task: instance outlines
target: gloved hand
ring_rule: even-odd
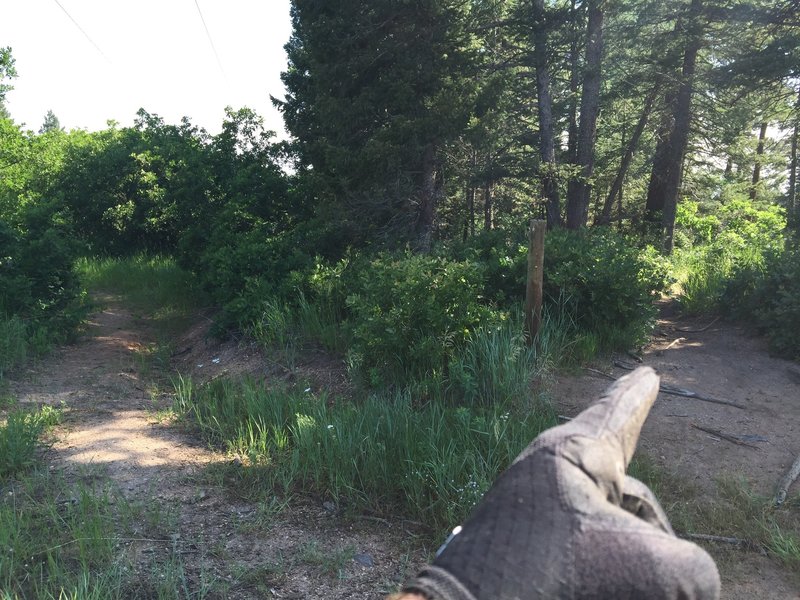
[[[641,367],[610,386],[604,397],[568,423],[543,432],[517,458],[509,469],[503,473],[439,556],[404,588],[404,592],[420,594],[432,600],[625,599],[717,599],[720,588],[719,572],[710,556],[697,545],[677,538],[653,493],[642,483],[625,475],[643,424],[658,393],[660,379],[650,367]]]

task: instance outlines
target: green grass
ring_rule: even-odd
[[[0,383],[2,383],[7,373],[23,365],[31,359],[45,354],[57,343],[64,341],[65,335],[50,330],[44,326],[26,321],[17,316],[7,317],[0,316]]]
[[[325,395],[317,396],[300,388],[267,388],[255,382],[217,381],[197,389],[189,379],[180,379],[176,386],[176,412],[190,418],[208,440],[242,459],[242,465],[226,469],[222,475],[239,493],[255,497],[267,490],[314,493],[331,498],[341,505],[383,513],[398,512],[411,516],[440,531],[462,520],[501,471],[541,431],[554,424],[554,415],[548,407],[535,401],[518,410],[502,406],[479,408],[455,407],[437,399],[420,404],[407,391],[371,396],[360,402],[330,402]]]
[[[91,292],[106,293],[121,296],[129,307],[163,324],[178,327],[184,325],[186,317],[206,303],[205,294],[200,290],[195,277],[178,266],[174,259],[162,256],[137,255],[125,258],[80,258],[76,264],[76,269],[84,286]]]
[[[34,466],[37,461],[36,452],[40,444],[40,438],[45,431],[59,423],[61,418],[61,411],[47,405],[36,411],[15,410],[9,413],[0,428],[0,481],[17,475]]]
[[[340,548],[330,549],[322,548],[317,541],[313,540],[301,544],[298,552],[300,561],[311,566],[319,568],[324,573],[330,576],[337,576],[344,579],[344,572],[347,565],[352,562],[356,552],[355,547],[351,546]]]
[[[800,495],[796,495],[778,508],[774,507],[772,498],[756,493],[747,482],[740,478],[723,476],[716,480],[716,495],[712,500],[694,485],[658,466],[646,456],[637,455],[630,467],[629,474],[645,482],[660,500],[678,535],[695,533],[742,539],[745,551],[763,551],[796,571],[800,568]],[[722,546],[710,546],[715,558],[728,559],[730,548]]]

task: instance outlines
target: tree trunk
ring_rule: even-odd
[[[440,184],[440,179],[438,175],[438,166],[436,160],[436,147],[431,143],[426,146],[423,152],[422,177],[419,190],[419,206],[416,224],[417,248],[421,253],[429,253],[431,246],[434,222]]]
[[[474,236],[475,199],[475,188],[468,183],[465,189],[465,196],[467,208],[467,219],[464,224],[463,239],[466,241],[469,237]]]
[[[672,128],[662,150],[663,154],[654,161],[648,194],[648,213],[652,215],[651,208],[663,207],[662,212],[663,249],[666,254],[671,254],[674,244],[673,235],[678,198],[681,184],[682,166],[688,144],[688,138],[692,115],[691,106],[697,56],[702,43],[701,26],[699,17],[702,7],[701,0],[693,0],[690,5],[686,40],[682,69],[671,115]]]
[[[768,122],[761,122],[753,171],[749,196],[750,200],[755,200],[757,196],[757,189],[760,179],[761,165],[763,158],[766,134],[768,126]]]
[[[614,200],[618,195],[621,201],[623,183],[639,143],[642,134],[645,128],[654,103],[655,99],[659,93],[661,84],[661,78],[659,78],[651,91],[648,95],[636,126],[629,142],[623,154],[621,162],[614,180],[605,201],[600,218],[597,223],[606,224],[610,222],[610,216]]]
[[[796,230],[800,230],[800,204],[797,198],[798,155],[798,138],[800,126],[800,89],[795,109],[795,118],[791,146],[790,171],[789,185],[787,203],[790,227]]]
[[[534,61],[535,65],[537,92],[537,103],[539,126],[540,167],[543,191],[546,202],[547,222],[550,228],[561,225],[560,201],[557,178],[557,166],[555,156],[554,122],[552,112],[552,100],[550,88],[550,77],[547,65],[547,26],[545,18],[544,0],[533,0]]]
[[[601,7],[602,0],[590,0],[588,4],[588,18],[585,67],[581,103],[576,165],[580,168],[579,176],[570,180],[567,210],[567,228],[578,229],[587,225],[591,188],[590,179],[593,173],[596,126],[600,105],[600,91],[603,44],[603,11]]]
[[[668,170],[671,166],[668,161],[670,137],[674,126],[675,94],[670,92],[665,95],[665,105],[667,109],[658,128],[656,147],[653,158],[653,165],[649,182],[645,208],[645,222],[655,229],[656,224],[660,225],[665,203],[665,182]]]
[[[570,64],[570,84],[569,89],[570,93],[569,102],[567,155],[568,162],[574,164],[577,160],[577,149],[578,127],[577,115],[578,107],[578,93],[580,86],[580,57],[579,38],[581,26],[578,11],[576,7],[576,0],[571,0],[571,7],[570,12],[572,25],[569,60]]]
[[[487,183],[484,189],[484,229],[487,231],[493,229],[493,215],[494,213],[492,187],[492,183]]]

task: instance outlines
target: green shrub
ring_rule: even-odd
[[[677,249],[672,259],[674,271],[679,283],[679,300],[685,313],[694,314],[719,310],[730,314],[743,295],[732,290],[747,287],[747,281],[757,279],[765,270],[768,257],[781,253],[784,245],[785,218],[783,209],[773,205],[761,207],[746,199],[735,199],[728,203],[716,208],[713,215],[701,216],[697,203],[686,202],[678,222],[695,236],[695,245]],[[697,237],[698,223],[702,223],[707,235]]]
[[[442,254],[450,259],[462,261],[468,260],[480,264],[484,275],[483,279],[484,283],[483,296],[503,306],[518,303],[524,293],[526,284],[528,241],[523,227],[512,230],[483,230],[463,241],[455,241],[442,248]]]
[[[49,228],[42,232],[30,231],[21,233],[0,219],[0,380],[9,369],[21,364],[29,358],[44,353],[54,344],[67,340],[85,315],[87,310],[85,299],[73,269],[74,248],[59,231]]]
[[[544,290],[549,299],[564,298],[573,312],[578,328],[598,335],[601,347],[633,345],[644,339],[654,316],[653,294],[666,288],[669,271],[668,265],[652,247],[641,251],[623,237],[607,228],[580,231],[556,230],[547,233],[545,244]]]
[[[728,282],[723,295],[723,304],[728,307],[728,313],[737,318],[753,322],[765,333],[774,351],[789,358],[800,359],[800,338],[797,333],[800,329],[800,251],[794,249],[775,253],[765,257],[764,261],[755,265],[746,265],[736,271]]]
[[[369,384],[377,386],[392,382],[398,384],[413,379],[441,376],[456,348],[462,348],[471,331],[497,317],[482,301],[481,292],[483,285],[481,267],[475,263],[450,261],[443,258],[406,254],[401,256],[380,255],[359,271],[357,288],[346,300],[351,313],[353,340],[349,358],[355,370],[367,375]]]

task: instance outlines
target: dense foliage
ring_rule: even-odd
[[[4,175],[0,181],[0,381],[5,372],[29,358],[68,338],[86,313],[79,284],[72,269],[77,247],[70,235],[71,228],[50,198],[47,191],[51,179],[60,167],[64,146],[62,137],[57,133],[36,136],[23,131],[10,120],[0,118],[0,166]]]
[[[39,330],[66,333],[80,316],[81,297],[71,267],[77,253],[119,256],[153,252],[176,256],[222,310],[218,330],[244,329],[266,340],[315,339],[347,358],[353,374],[374,387],[431,378],[463,391],[474,386],[458,362],[477,338],[509,323],[522,301],[526,255],[525,226],[532,215],[548,219],[545,276],[546,313],[594,350],[630,346],[643,340],[653,315],[653,298],[672,284],[686,311],[720,310],[755,319],[768,331],[793,331],[791,299],[769,302],[758,293],[782,297],[796,277],[785,244],[786,228],[798,223],[796,195],[798,109],[792,2],[752,2],[746,11],[723,0],[689,0],[676,3],[530,2],[342,2],[330,6],[299,0],[292,2],[293,36],[287,44],[286,99],[278,102],[292,139],[276,144],[253,110],[229,108],[219,133],[211,134],[185,118],[175,126],[141,109],[132,128],[110,124],[104,132],[64,131],[50,112],[38,133],[24,131],[9,118],[0,119],[0,280],[4,327],[32,340]],[[15,72],[10,49],[2,49],[2,94]],[[5,356],[26,354],[19,344],[4,342]],[[791,342],[774,346],[791,354]]]

